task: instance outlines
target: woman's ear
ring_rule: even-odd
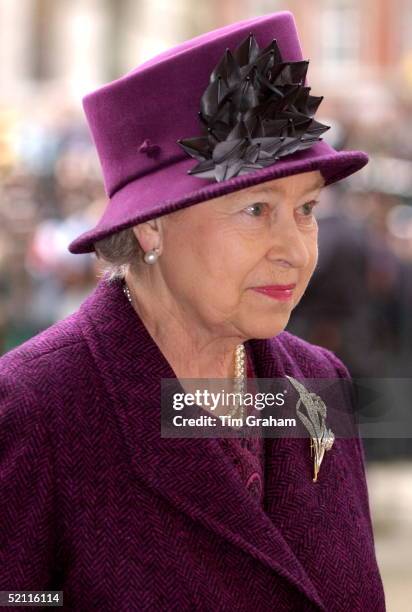
[[[159,254],[161,253],[162,245],[162,223],[160,217],[137,225],[132,228],[138,242],[145,253],[155,248],[159,249]]]

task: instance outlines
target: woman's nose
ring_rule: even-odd
[[[275,224],[272,233],[272,243],[267,253],[267,257],[272,261],[280,262],[284,265],[287,264],[292,267],[299,268],[303,268],[309,265],[311,258],[310,248],[307,241],[301,231],[296,225],[296,220],[287,220]]]

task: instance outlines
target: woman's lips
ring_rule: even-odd
[[[277,285],[265,286],[253,287],[252,289],[260,293],[262,293],[273,299],[276,299],[282,301],[287,301],[291,299],[293,295],[293,290],[296,286],[296,284],[291,284],[287,285]]]

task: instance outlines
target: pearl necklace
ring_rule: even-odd
[[[242,419],[242,425],[245,410],[245,406],[243,404],[243,396],[245,389],[245,361],[246,363],[245,348],[242,342],[235,348],[235,371],[233,383],[234,390],[233,391],[235,395],[234,407],[229,410],[229,416]],[[123,290],[129,301],[133,307],[132,297],[129,288],[126,283],[124,283]]]

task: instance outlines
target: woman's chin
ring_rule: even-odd
[[[247,326],[248,332],[247,336],[251,338],[260,339],[267,339],[276,336],[284,330],[289,321],[291,311],[289,308],[288,311],[283,314],[279,313],[269,316],[266,314],[260,316],[257,312],[253,312],[254,321],[249,321]]]

